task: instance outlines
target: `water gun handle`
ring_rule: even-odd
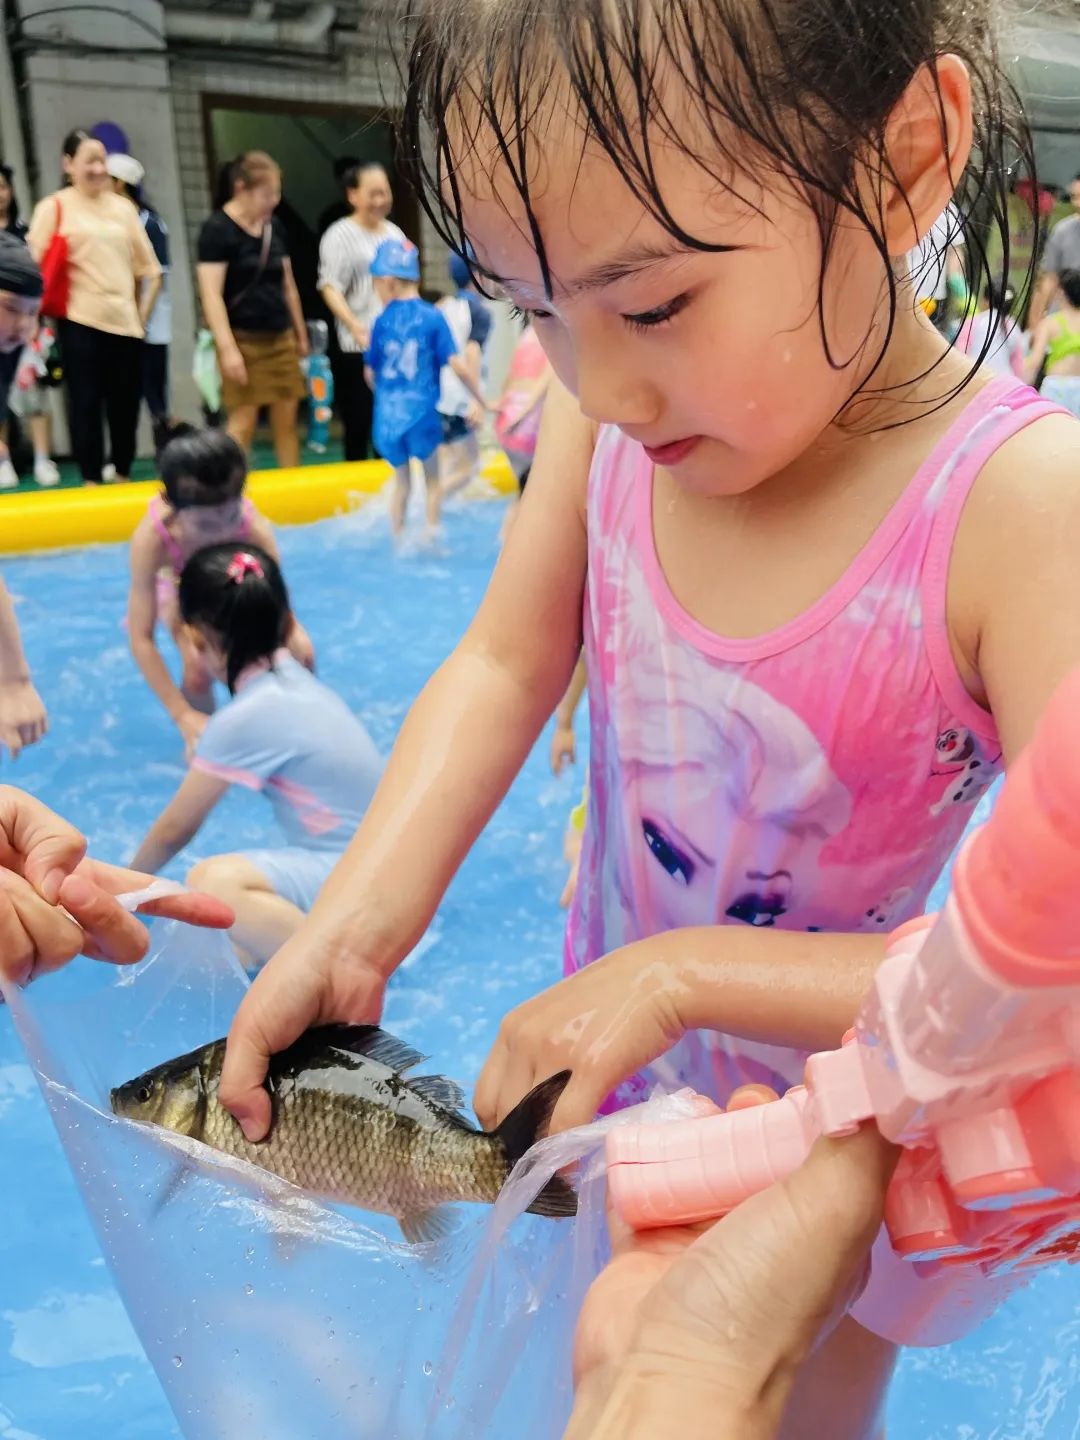
[[[606,1153],[609,1194],[622,1219],[637,1230],[713,1219],[730,1211],[748,1197],[787,1177],[803,1162],[819,1132],[808,1092],[799,1086],[778,1101],[700,1119],[613,1129],[608,1136]]]

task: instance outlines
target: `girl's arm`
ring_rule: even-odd
[[[133,536],[130,548],[131,579],[127,617],[128,639],[132,654],[147,683],[180,731],[189,748],[194,742],[207,718],[196,712],[173,681],[155,642],[157,615],[156,577],[163,560],[159,539],[144,521]]]
[[[264,1134],[271,1118],[263,1084],[269,1054],[286,1046],[317,1019],[377,1020],[387,979],[425,930],[452,876],[519,769],[569,680],[581,646],[581,615],[586,563],[585,491],[594,433],[567,392],[556,387],[547,408],[533,472],[518,521],[497,565],[488,593],[463,640],[427,685],[409,714],[367,815],[300,932],[264,968],[235,1019],[222,1080],[222,1097],[254,1138]]]
[[[154,823],[133,858],[130,868],[149,874],[155,874],[195,837],[207,817],[229,787],[228,781],[192,767],[165,809]]]
[[[576,762],[576,739],[574,731],[574,721],[577,709],[587,687],[587,670],[583,651],[579,658],[569,685],[555,712],[555,731],[553,736],[551,752],[551,765],[554,774],[560,775],[568,764]]]
[[[309,353],[309,342],[306,322],[290,259],[286,258],[283,263],[283,281],[285,298],[296,336],[298,349],[302,358]]]
[[[468,391],[486,413],[488,407],[488,403],[480,384],[479,377],[479,366],[477,366],[475,375],[469,361],[467,349],[465,354],[454,354],[449,358],[448,363],[456,376],[460,379]],[[476,347],[478,355],[480,347]]]
[[[23,748],[40,740],[47,730],[46,710],[33,684],[23,649],[13,605],[5,584],[0,577],[0,747],[6,746],[12,758],[16,758]]]

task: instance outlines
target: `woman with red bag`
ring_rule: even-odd
[[[135,436],[141,392],[142,345],[146,318],[152,309],[162,282],[160,268],[135,209],[112,190],[103,143],[78,129],[67,136],[63,147],[64,187],[42,200],[34,210],[28,240],[45,278],[43,312],[57,319],[67,389],[72,448],[85,484],[101,484],[104,457],[103,420],[108,422],[112,460],[119,480],[128,478],[135,452]]]

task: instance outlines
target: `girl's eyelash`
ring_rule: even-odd
[[[538,319],[542,320],[550,317],[547,312],[524,308],[511,302],[510,308],[512,316],[517,319],[531,323]]]
[[[674,319],[690,303],[690,297],[684,294],[675,297],[665,304],[650,311],[622,317],[627,326],[636,332],[641,333],[658,328]]]

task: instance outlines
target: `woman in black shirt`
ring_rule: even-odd
[[[272,215],[281,197],[281,171],[275,161],[261,151],[244,153],[231,167],[231,197],[203,224],[198,247],[198,280],[203,310],[216,345],[229,432],[246,451],[250,446],[261,407],[268,406],[278,466],[290,467],[298,464],[297,404],[306,391],[299,361],[307,352],[307,332],[284,237]]]

